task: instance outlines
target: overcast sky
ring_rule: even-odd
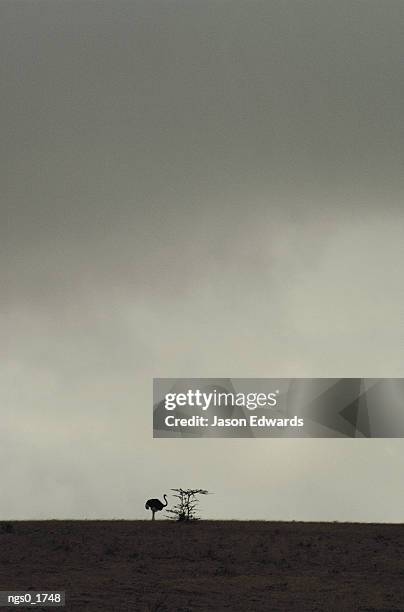
[[[404,231],[403,114],[404,3],[400,0],[337,1],[151,0],[127,1],[3,0],[0,4],[1,133],[0,166],[0,339],[1,481],[0,518],[148,518],[143,501],[169,492],[170,487],[205,487],[216,494],[203,500],[204,516],[215,518],[402,521],[404,516],[404,440],[292,439],[152,440],[152,377],[402,377],[404,353]]]

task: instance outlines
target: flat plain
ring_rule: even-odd
[[[187,524],[161,520],[153,521],[9,521],[0,523],[0,590],[66,590],[66,610],[77,612],[96,611],[121,612],[261,611],[282,612],[328,611],[349,612],[404,612],[404,525],[281,522],[203,521]]]

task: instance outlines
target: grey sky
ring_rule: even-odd
[[[402,376],[404,345],[402,266],[404,262],[403,108],[404,4],[400,1],[237,2],[218,1],[53,2],[11,0],[0,3],[1,133],[0,314],[1,358],[0,383],[2,490],[0,513],[3,518],[88,517],[146,517],[142,503],[177,486],[202,486],[216,493],[202,502],[210,517],[358,520],[403,520],[404,440],[152,440],[152,377]]]

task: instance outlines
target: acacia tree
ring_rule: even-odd
[[[170,489],[174,492],[173,496],[177,498],[177,502],[172,509],[167,510],[170,519],[178,521],[193,521],[201,519],[197,514],[199,501],[197,495],[207,495],[209,492],[203,489],[186,489],[178,488],[176,489]]]

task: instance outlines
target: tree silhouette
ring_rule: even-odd
[[[199,501],[197,495],[207,495],[209,492],[203,489],[186,489],[178,488],[176,489],[170,489],[174,492],[173,496],[177,498],[177,502],[172,509],[167,510],[170,519],[178,521],[186,521],[186,522],[198,520],[201,518],[197,515]]]

